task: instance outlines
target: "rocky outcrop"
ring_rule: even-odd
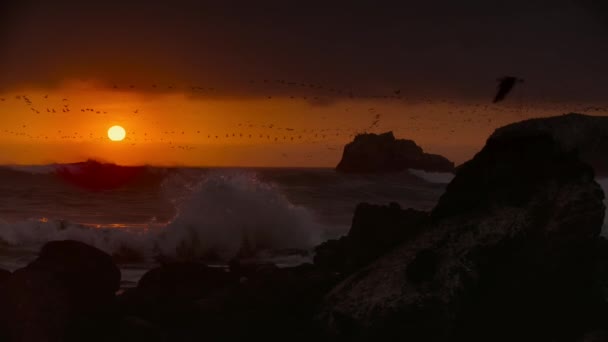
[[[76,341],[84,339],[94,341],[101,339],[105,332],[99,328],[113,319],[115,294],[120,284],[120,272],[109,255],[95,248],[76,241],[54,241],[43,246],[38,258],[26,267],[16,271],[0,284],[0,301],[2,305],[0,312],[0,332],[7,341]],[[92,330],[100,330],[93,336],[89,336]]]
[[[174,262],[148,271],[140,280],[136,288],[125,293],[121,299],[122,311],[135,317],[141,317],[152,322],[163,322],[167,323],[183,319],[178,313],[191,312],[195,302],[211,295],[215,295],[219,291],[224,291],[237,284],[237,278],[220,268],[213,268],[202,264],[191,262]]]
[[[483,150],[461,168],[432,213],[432,223],[416,238],[406,242],[337,285],[325,299],[319,318],[321,323],[334,338],[349,340],[374,340],[453,341],[576,340],[606,319],[605,303],[594,279],[597,245],[604,215],[603,192],[594,180],[591,168],[556,143],[551,135],[535,132],[527,134],[496,136],[489,139]]]
[[[377,173],[396,172],[411,169],[417,169],[432,172],[454,172],[454,163],[439,155],[430,154],[424,153],[421,147],[411,140],[400,139],[396,139],[391,131],[383,134],[360,134],[355,137],[354,141],[346,145],[344,149],[342,158],[336,168],[337,171],[347,173]]]
[[[0,269],[0,284],[1,284],[5,281],[9,279],[12,273],[11,272],[6,270]]]
[[[511,124],[498,129],[494,133],[492,137],[496,138],[503,137],[511,137],[524,136],[535,132],[551,134],[565,151],[576,151],[579,155],[580,159],[592,166],[597,176],[608,176],[608,136],[608,117],[604,116],[593,116],[581,114],[571,113],[565,115],[543,118],[531,119]]]
[[[340,273],[346,274],[361,268],[401,243],[418,235],[422,227],[428,220],[428,213],[411,209],[404,210],[396,203],[392,203],[387,206],[381,206],[362,203],[356,207],[350,231],[347,235],[335,240],[328,240],[315,248],[314,264],[318,267]]]
[[[336,276],[326,272],[320,272],[310,264],[289,268],[232,264],[230,269],[214,268],[194,263],[171,263],[150,271],[141,279],[137,287],[120,296],[121,313],[129,317],[126,328],[122,324],[124,336],[131,336],[135,333],[146,335],[153,327],[166,334],[166,340],[176,341],[207,340],[228,341],[261,339],[271,341],[285,340],[308,341],[313,340],[315,331],[312,318],[322,297],[336,282]]]

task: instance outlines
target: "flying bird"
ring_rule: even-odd
[[[516,83],[523,83],[524,80],[516,77],[510,76],[505,76],[505,77],[498,79],[499,84],[497,85],[498,90],[496,95],[493,101],[495,103],[499,102],[505,99],[509,92],[512,90]]]

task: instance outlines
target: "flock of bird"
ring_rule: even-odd
[[[608,112],[608,108],[602,106],[568,105],[537,101],[524,104],[515,100],[507,106],[497,104],[506,100],[510,92],[525,80],[511,75],[498,79],[497,92],[493,100],[486,103],[464,103],[454,100],[425,98],[419,99],[413,103],[430,106],[424,111],[425,116],[434,115],[437,119],[426,120],[419,114],[409,112],[402,115],[400,122],[407,122],[406,126],[400,127],[390,125],[392,115],[387,115],[380,109],[369,107],[365,113],[353,103],[356,99],[369,99],[385,101],[405,101],[400,89],[391,90],[389,94],[379,95],[366,95],[358,94],[349,89],[325,86],[320,84],[266,79],[249,81],[252,86],[260,84],[279,88],[277,98],[305,100],[314,103],[314,101],[330,101],[334,98],[341,98],[340,105],[347,104],[345,108],[336,108],[337,113],[344,112],[344,124],[339,127],[308,128],[282,127],[278,124],[248,121],[236,124],[233,131],[212,132],[199,129],[177,130],[158,129],[153,132],[141,132],[134,130],[128,130],[126,141],[133,146],[145,142],[155,142],[165,144],[170,148],[185,151],[195,150],[195,145],[181,143],[196,135],[196,141],[207,140],[214,141],[237,140],[247,140],[270,143],[324,143],[327,150],[334,151],[358,133],[382,130],[401,131],[410,136],[422,131],[443,131],[445,140],[463,128],[475,125],[489,129],[511,121],[535,115],[541,109],[557,112],[578,111],[593,113]],[[12,100],[23,103],[33,114],[83,113],[105,115],[114,115],[108,109],[73,105],[69,98],[53,98],[48,95],[41,96],[35,100],[33,96],[15,94],[13,98],[0,97],[0,111],[2,104]],[[56,134],[34,134],[28,133],[28,125],[23,123],[20,127],[1,130],[4,134],[35,140],[59,139],[65,141],[106,141],[105,132],[85,132],[57,130]],[[150,88],[179,92],[186,90],[196,93],[213,93],[218,91],[216,87],[163,85],[151,84]],[[138,91],[140,87],[133,85],[124,86],[112,85],[111,89],[118,90]],[[282,88],[299,88],[311,91],[310,95],[301,91],[283,93]],[[355,125],[348,117],[357,114],[359,118],[368,117],[367,123],[362,123],[360,118]],[[128,114],[135,115],[145,115],[145,111],[133,107]],[[273,99],[272,94],[264,97],[269,100]],[[386,119],[389,124],[383,124]]]

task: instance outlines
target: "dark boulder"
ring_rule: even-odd
[[[336,282],[336,277],[330,273],[318,271],[312,264],[288,268],[279,268],[266,264],[256,265],[233,262],[229,270],[192,263],[177,263],[164,265],[147,273],[140,281],[137,287],[120,296],[122,314],[131,317],[139,317],[135,324],[123,325],[122,334],[126,336],[139,335],[149,332],[149,323],[158,330],[160,335],[171,341],[214,340],[241,340],[248,339],[281,340],[288,336],[290,340],[301,341],[310,340],[313,330],[313,317],[323,296]]]
[[[53,274],[49,272],[32,270],[28,271],[17,271],[5,282],[0,287],[0,301],[2,305],[0,309],[0,341],[25,341],[30,342],[41,341],[58,342],[65,341],[70,334],[70,327],[74,318],[74,312],[72,308],[70,294],[63,282]]]
[[[317,267],[342,273],[349,273],[362,267],[384,254],[401,243],[419,234],[423,225],[428,219],[428,213],[411,209],[402,210],[397,203],[392,203],[387,206],[381,206],[362,203],[356,207],[351,228],[347,235],[337,240],[328,240],[315,248],[314,262]]]
[[[531,119],[511,124],[498,129],[494,133],[490,138],[512,137],[523,136],[536,133],[547,133],[551,135],[565,151],[574,151],[579,154],[580,159],[593,167],[597,176],[608,176],[608,140],[608,117],[604,116],[595,116],[573,113],[564,115],[542,118]]]
[[[9,279],[12,273],[11,272],[6,270],[0,269],[0,284],[1,284],[5,281]]]
[[[591,168],[579,160],[575,154],[564,150],[550,135],[535,133],[523,136],[490,139],[483,150],[461,168],[432,213],[432,222],[422,233],[343,281],[328,294],[318,318],[330,336],[337,339],[364,340],[403,339],[418,341],[550,341],[573,341],[605,319],[605,303],[596,285],[596,268],[597,246],[605,210],[601,188],[594,180]]]
[[[120,283],[120,271],[113,263],[109,255],[93,247],[80,242],[67,240],[50,242],[44,245],[37,259],[24,268],[17,270],[4,282],[0,285],[0,300],[3,304],[0,313],[0,325],[9,340],[28,341],[77,341],[87,336],[88,341],[102,340],[105,332],[100,326],[110,324],[115,313],[114,299]],[[88,335],[93,331],[98,331],[92,336]]]
[[[222,268],[216,268],[193,262],[173,262],[153,269],[144,274],[138,283],[137,287],[126,292],[120,299],[122,311],[127,314],[141,317],[155,323],[162,322],[170,324],[183,319],[193,308],[193,303],[203,298],[228,289],[237,283],[236,278]]]
[[[111,300],[120,287],[121,273],[110,255],[96,248],[81,242],[69,240],[62,241],[52,241],[43,246],[37,259],[28,265],[24,271],[33,270],[47,271],[53,274],[64,282],[77,302],[83,303],[94,301],[101,303]]]
[[[391,131],[383,134],[360,134],[355,137],[354,141],[346,145],[344,149],[342,158],[336,168],[337,171],[348,173],[382,173],[403,171],[409,169],[417,169],[432,172],[454,172],[454,163],[442,156],[425,153],[413,140],[396,139]]]

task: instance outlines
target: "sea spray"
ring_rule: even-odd
[[[217,257],[223,261],[243,253],[253,253],[264,250],[295,249],[308,249],[320,242],[323,227],[317,222],[310,211],[302,207],[294,206],[286,198],[274,185],[259,181],[253,173],[238,171],[209,172],[186,199],[181,198],[178,207],[178,213],[159,237],[158,244],[162,253],[188,257]]]
[[[320,242],[323,228],[308,209],[291,204],[276,186],[257,180],[255,173],[240,171],[211,171],[202,175],[173,178],[168,178],[165,191],[175,204],[177,214],[168,224],[163,225],[152,222],[142,225],[118,228],[111,226],[91,226],[60,220],[32,219],[15,222],[0,221],[0,241],[7,246],[23,250],[35,251],[48,241],[71,239],[81,241],[113,254],[128,250],[150,258],[160,254],[165,256],[189,259],[211,258],[226,261],[237,256],[254,256],[257,252],[292,249],[309,249]]]

